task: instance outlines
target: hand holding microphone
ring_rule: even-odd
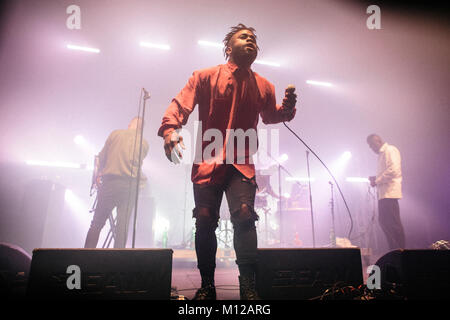
[[[183,138],[176,130],[171,132],[164,137],[164,147],[166,155],[167,158],[172,162],[176,164],[180,163],[181,162],[183,157],[182,150],[182,149],[186,149],[183,141]]]
[[[283,100],[282,107],[283,105],[283,111],[288,114],[292,114],[295,110],[295,106],[297,101],[297,94],[295,93],[295,89],[296,89],[294,85],[290,84],[286,89],[285,92],[285,96]]]

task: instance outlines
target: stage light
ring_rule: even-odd
[[[73,141],[74,141],[75,144],[80,145],[85,145],[86,143],[86,141],[83,136],[79,135],[78,135],[76,136],[75,136]]]
[[[334,171],[334,173],[339,175],[342,174],[347,164],[351,158],[352,156],[351,152],[347,151],[345,151],[333,164],[332,169],[333,167],[332,171]]]
[[[72,210],[73,212],[78,213],[87,213],[89,210],[87,206],[72,190],[66,188],[64,197],[65,201],[69,206]]]
[[[369,183],[370,182],[368,178],[358,177],[347,177],[346,180],[348,182],[366,183]]]
[[[76,145],[80,147],[81,151],[82,150],[90,157],[94,156],[96,153],[96,148],[90,143],[81,135],[76,135],[73,140]]]
[[[206,46],[219,48],[223,48],[225,46],[221,43],[212,42],[210,41],[200,40],[197,42],[199,45]]]
[[[92,215],[90,214],[88,205],[78,196],[71,190],[66,188],[64,198],[65,202],[73,213],[74,213],[77,220],[81,222],[84,225],[89,226],[90,221],[92,217]]]
[[[282,163],[288,160],[288,155],[286,154],[282,154],[282,155],[278,157],[277,161],[280,163]]]
[[[347,151],[343,153],[341,157],[342,160],[344,161],[348,161],[352,156],[351,152]]]
[[[95,48],[86,47],[82,46],[68,44],[67,47],[68,49],[82,51],[94,53],[99,53],[100,51],[99,49]]]
[[[319,81],[311,80],[306,80],[306,83],[313,85],[320,86],[331,87],[335,86],[332,83]]]
[[[158,44],[147,42],[141,41],[140,44],[141,47],[153,48],[163,50],[170,50],[170,46],[165,44]]]
[[[166,249],[168,242],[168,232],[170,228],[170,221],[167,219],[161,216],[157,215],[153,222],[153,227],[155,240],[159,240],[161,242],[161,246]]]
[[[158,216],[154,219],[153,224],[153,229],[155,232],[156,233],[162,233],[169,230],[170,228],[170,221],[167,219],[161,216]]]
[[[82,166],[80,164],[68,162],[52,161],[54,162],[47,161],[31,160],[27,160],[26,163],[27,165],[34,166],[41,166],[52,167],[67,168],[71,168],[80,169]]]
[[[262,60],[255,60],[254,63],[257,64],[271,66],[276,67],[280,67],[281,65],[279,63],[275,62],[268,61]]]

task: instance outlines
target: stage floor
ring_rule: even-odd
[[[175,249],[173,255],[172,278],[172,294],[176,293],[185,297],[186,299],[190,300],[194,297],[196,290],[201,286],[201,280],[197,265],[195,250],[180,250]],[[215,279],[217,300],[239,300],[239,292],[238,269],[235,263],[235,256],[233,250],[226,250],[219,247],[216,259],[216,266]]]
[[[200,287],[201,281],[199,272],[195,266],[193,267],[174,267],[172,273],[172,294],[176,293],[181,296],[183,296],[190,301],[194,297],[196,290]],[[237,266],[225,267],[219,266],[216,270],[215,277],[217,300],[239,300],[239,292],[238,271]]]
[[[199,272],[196,265],[196,261],[195,250],[179,250],[175,249],[173,257],[172,276],[172,295],[177,294],[190,301],[194,296],[196,291],[201,286],[201,280]],[[217,265],[215,275],[216,292],[218,300],[239,300],[239,291],[238,268],[235,262],[234,250],[226,250],[219,248],[216,260]],[[367,276],[364,270],[368,267],[363,263],[363,280],[366,284]]]

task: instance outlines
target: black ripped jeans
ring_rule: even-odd
[[[198,266],[203,282],[205,278],[213,279],[214,275],[217,246],[216,230],[218,226],[220,207],[224,193],[225,193],[230,211],[230,219],[234,228],[233,242],[236,255],[236,262],[242,274],[242,270],[247,270],[246,266],[255,266],[257,257],[257,236],[255,222],[259,218],[254,209],[254,204],[256,191],[257,187],[255,178],[249,179],[242,174],[233,166],[227,166],[226,179],[222,185],[214,185],[202,186],[194,184],[194,197],[195,203],[194,216],[196,220],[195,246]]]

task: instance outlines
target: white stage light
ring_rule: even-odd
[[[88,227],[92,218],[92,215],[89,210],[88,204],[86,203],[77,195],[70,189],[66,189],[64,197],[65,202],[70,209],[74,216],[83,226]]]
[[[346,180],[348,182],[366,183],[369,183],[370,182],[368,178],[358,177],[347,177]]]
[[[313,85],[319,86],[332,87],[333,87],[333,84],[328,82],[317,81],[313,80],[306,80],[306,83]]]
[[[170,50],[170,46],[165,44],[158,44],[147,42],[141,41],[140,44],[141,47],[153,48],[163,50]]]
[[[281,163],[282,163],[288,160],[288,155],[286,154],[282,154],[282,155],[278,157],[277,161]]]
[[[90,143],[81,135],[76,135],[73,140],[76,145],[80,147],[80,149],[84,151],[90,157],[94,156],[96,153],[96,148]]]
[[[337,175],[341,175],[344,171],[348,163],[352,156],[351,152],[347,151],[345,151],[334,163],[332,167],[332,171]]]
[[[74,143],[78,145],[82,145],[86,144],[86,141],[83,136],[79,135],[76,135],[78,136],[75,136],[73,142],[74,140]]]
[[[27,165],[34,166],[41,166],[52,167],[67,168],[71,168],[80,169],[82,166],[80,164],[68,162],[52,161],[54,162],[47,161],[31,160],[27,160],[26,163]]]
[[[82,51],[94,53],[99,53],[100,51],[99,49],[95,48],[86,47],[82,46],[68,44],[67,47],[68,49]]]
[[[170,228],[170,221],[167,219],[161,216],[158,216],[154,219],[153,224],[153,229],[155,232],[156,233],[162,233],[168,231]]]
[[[156,241],[160,241],[163,248],[167,247],[168,237],[168,232],[170,228],[170,221],[162,216],[157,215],[153,222],[154,238]]]
[[[351,152],[347,151],[343,153],[341,157],[342,160],[344,161],[348,161],[352,156]]]

